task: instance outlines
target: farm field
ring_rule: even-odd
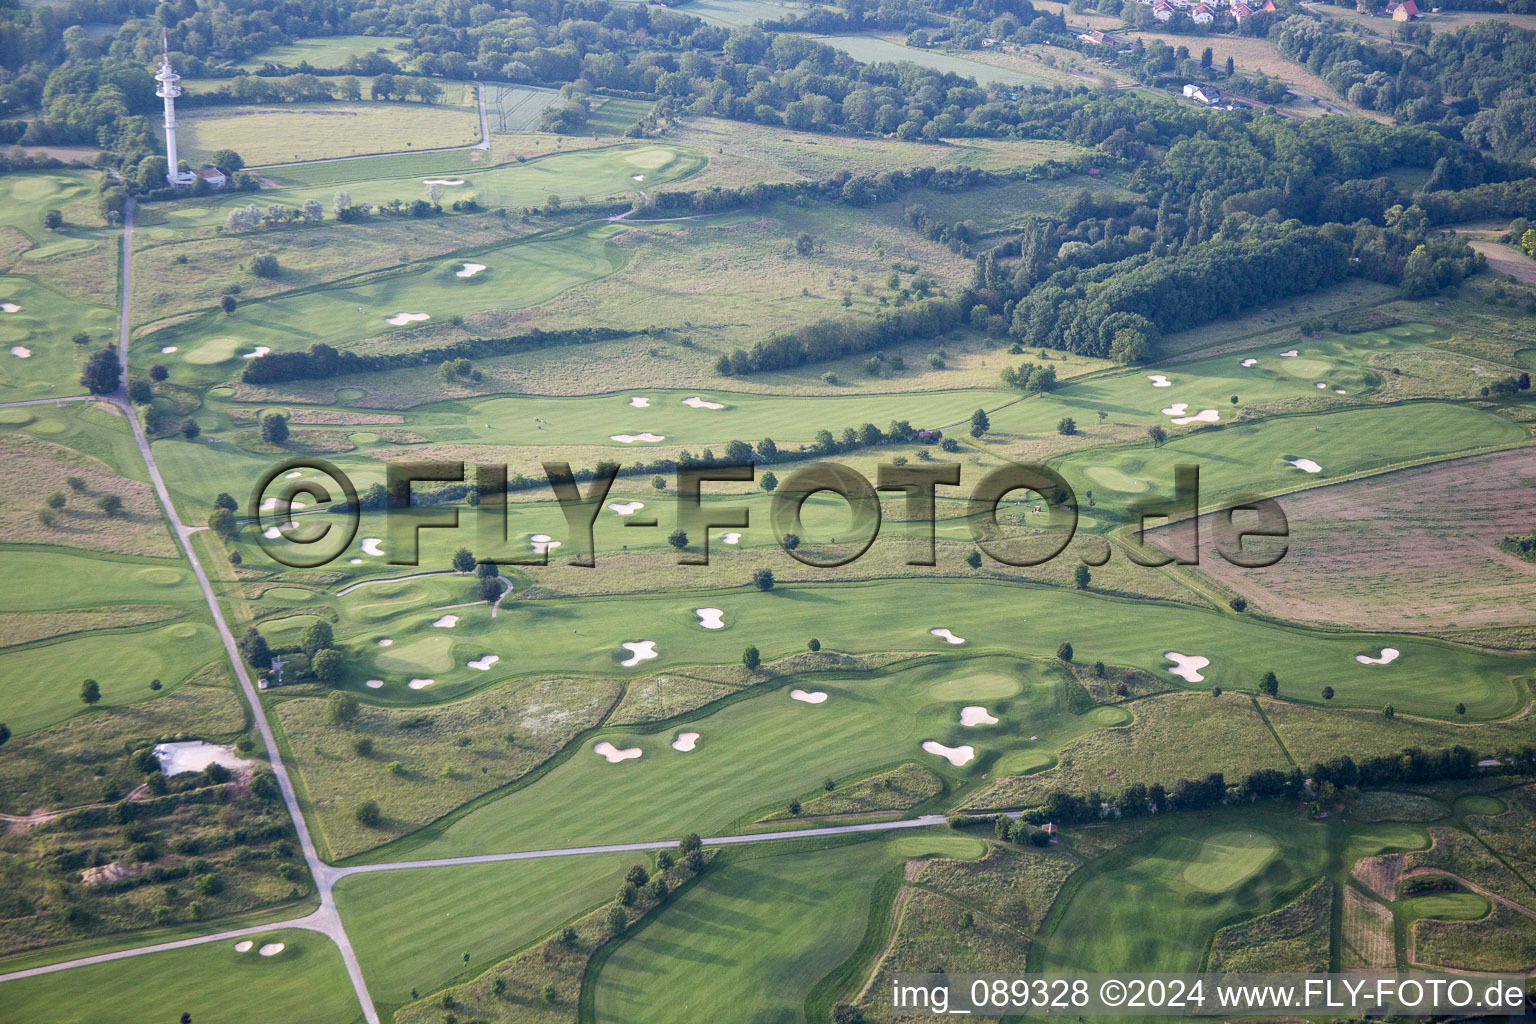
[[[468,146],[480,140],[479,125],[472,86],[451,86],[441,101],[434,104],[374,101],[354,102],[325,101],[322,105],[227,107],[206,108],[183,116],[179,127],[185,158],[191,163],[205,162],[220,149],[239,147],[249,167],[388,152],[410,148],[427,149]]]

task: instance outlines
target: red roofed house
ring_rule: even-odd
[[[216,168],[210,167],[198,170],[196,173],[201,179],[205,181],[210,188],[218,189],[224,187],[227,181],[225,174]]]
[[[1422,15],[1413,0],[1404,0],[1400,3],[1389,4],[1388,11],[1394,21],[1403,22],[1420,19]]]

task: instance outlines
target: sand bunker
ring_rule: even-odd
[[[629,405],[636,408],[647,408],[651,405],[649,398],[640,396],[635,396],[630,398]]]
[[[499,656],[491,654],[485,655],[478,659],[468,661],[466,666],[481,671],[488,671],[493,665],[499,661]]]
[[[348,563],[353,565],[357,565],[362,564],[362,558],[352,558],[348,559]]]
[[[700,608],[694,611],[699,617],[702,628],[713,630],[723,628],[723,610],[716,608]]]
[[[807,691],[800,689],[791,689],[790,694],[792,699],[810,704],[820,704],[825,702],[828,698],[828,693],[821,691]]]
[[[248,766],[252,763],[238,757],[228,748],[200,741],[187,741],[157,744],[153,749],[153,754],[160,762],[162,773],[168,777],[187,772],[201,772],[211,764],[216,763],[233,770]]]
[[[161,354],[171,354],[178,351],[178,347],[173,345],[171,346],[165,346],[160,349]]]
[[[441,617],[432,623],[432,627],[443,628],[453,628],[459,620],[459,616],[449,614]]]
[[[984,706],[967,706],[961,709],[960,720],[962,725],[968,727],[995,724],[1000,720],[990,714]]]
[[[434,684],[436,680],[428,678],[412,678],[408,684],[409,688],[416,690],[421,690]]]
[[[279,942],[265,944],[259,948],[259,955],[266,957],[274,956],[284,951],[286,947],[284,943]]]
[[[610,435],[610,440],[625,444],[631,444],[637,442],[655,443],[665,440],[665,436],[647,432],[643,432],[639,434],[624,434]]]
[[[456,276],[462,278],[468,278],[473,276],[486,269],[486,265],[470,262],[466,262],[460,270],[456,272]]]
[[[699,409],[706,409],[717,410],[725,408],[724,404],[712,402],[704,399],[698,396],[693,396],[682,400],[682,404]]]
[[[741,539],[742,534],[738,532],[727,532],[721,536],[722,542],[729,545],[738,545]]]
[[[369,688],[374,689],[382,688],[384,684],[382,680],[376,679],[371,679],[366,681],[365,685]]]
[[[0,312],[9,313],[16,313],[21,311],[21,307],[17,304],[9,302],[0,303]]]
[[[644,174],[631,175],[633,181],[639,182],[644,180]]]
[[[1152,382],[1152,386],[1157,387],[1167,387],[1172,386],[1172,382],[1164,375],[1160,374],[1150,374],[1146,377]]]
[[[644,503],[636,501],[610,503],[607,507],[616,514],[622,516],[628,516],[645,507]]]
[[[620,662],[623,667],[634,667],[643,661],[656,658],[658,654],[655,650],[656,641],[622,642],[621,647],[630,652],[632,656]]]
[[[1324,382],[1317,382],[1315,385],[1316,388],[1321,389],[1327,389],[1328,385]]]
[[[1303,458],[1288,458],[1283,461],[1307,473],[1320,473],[1322,467],[1314,461]]]
[[[1343,389],[1334,388],[1334,393],[1341,395],[1345,395],[1347,392]]]
[[[1258,360],[1253,358],[1249,358],[1241,361],[1241,366],[1245,368],[1251,367],[1257,364]]]
[[[680,732],[671,745],[673,749],[683,752],[689,752],[695,749],[696,743],[700,736],[698,732]]]
[[[554,540],[548,535],[542,534],[535,534],[530,536],[530,546],[535,553],[546,554],[555,548],[562,546],[562,542]]]
[[[285,479],[294,479],[301,476],[303,472],[296,470],[283,475]]]
[[[1299,354],[1298,350],[1293,349],[1288,351],[1280,353],[1280,357],[1291,358],[1297,357]]]
[[[364,538],[361,543],[361,549],[365,554],[376,557],[382,557],[384,554],[380,546],[382,540],[378,538]]]
[[[957,747],[949,747],[934,741],[930,740],[922,742],[922,749],[929,753],[946,758],[952,765],[958,767],[964,765],[974,758],[975,754],[974,748],[970,744]]]
[[[1183,425],[1194,422],[1208,422],[1213,423],[1219,421],[1219,414],[1217,410],[1207,409],[1195,414],[1187,414],[1188,403],[1176,403],[1160,411],[1172,418],[1171,422],[1175,425]]]
[[[452,179],[440,178],[428,178],[423,180],[423,185],[460,186],[465,184],[464,179],[456,178]]]
[[[1372,657],[1364,655],[1356,655],[1356,661],[1362,664],[1375,665],[1384,665],[1392,663],[1400,656],[1400,650],[1393,648],[1387,647],[1382,649],[1379,657]]]
[[[430,315],[423,313],[398,312],[395,314],[386,318],[386,322],[392,325],[401,326],[418,321],[424,321],[430,319]]]
[[[31,350],[23,346],[12,346],[9,351],[11,355],[20,358],[30,358],[32,354]]]
[[[607,741],[601,741],[593,747],[594,752],[605,758],[610,763],[617,763],[630,759],[635,759],[642,756],[642,749],[637,747],[620,749]]]
[[[236,952],[244,953],[253,948],[254,943],[250,940],[244,940],[237,943],[234,948]]]
[[[262,512],[272,511],[276,509],[278,504],[278,499],[275,497],[268,497],[262,503],[259,510]],[[293,501],[290,503],[292,509],[302,509],[307,507],[303,502]]]
[[[1164,657],[1175,663],[1175,667],[1169,668],[1169,672],[1182,678],[1191,683],[1204,681],[1204,677],[1200,670],[1210,665],[1209,659],[1199,656],[1189,656],[1174,652],[1166,652]]]
[[[959,637],[946,628],[935,628],[929,630],[930,634],[942,638],[948,643],[957,645],[966,642],[964,638]]]
[[[393,645],[393,640],[388,638],[377,640],[377,646],[386,647]]]
[[[242,359],[252,359],[267,355],[271,352],[270,347],[258,345],[253,352],[243,355]]]

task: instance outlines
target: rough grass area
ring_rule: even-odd
[[[1230,973],[1267,973],[1278,972],[1319,973],[1328,971],[1330,956],[1330,931],[1334,886],[1330,879],[1321,878],[1289,904],[1249,921],[1229,926],[1218,931],[1213,941],[1208,961],[1208,971]]]
[[[1473,921],[1447,921],[1422,919],[1412,924],[1413,961],[1417,964],[1443,968],[1488,971],[1525,971],[1536,959],[1536,918],[1496,902],[1487,917]]]
[[[18,816],[40,809],[54,810],[99,802],[112,790],[124,795],[145,780],[129,763],[128,754],[162,739],[186,736],[226,743],[246,728],[245,708],[233,688],[230,670],[221,666],[209,666],[187,683],[156,699],[109,709],[104,713],[83,716],[29,735],[11,737],[0,760],[0,811]]]
[[[1536,786],[1528,785],[1500,792],[1493,805],[1468,809],[1464,803],[1456,809],[1463,814],[1466,825],[1514,870],[1519,872],[1527,881],[1536,880]],[[1504,806],[1502,813],[1482,813],[1501,802]],[[1529,898],[1512,897],[1529,906],[1536,902]]]
[[[1442,827],[1429,829],[1433,842],[1427,850],[1411,852],[1405,856],[1405,867],[1409,870],[1416,868],[1434,868],[1462,878],[1507,900],[1527,906],[1536,899],[1536,888],[1513,872],[1507,865],[1472,835],[1459,829]]]
[[[218,149],[237,148],[249,167],[408,150],[468,146],[480,140],[479,120],[472,87],[449,85],[442,102],[433,104],[375,101],[238,107],[214,107],[186,112],[178,118],[181,153],[190,164],[206,163]]]
[[[914,880],[916,886],[932,890],[1022,933],[1031,934],[1039,928],[1065,881],[1083,862],[1062,845],[1040,848],[994,842],[988,844],[987,856],[977,860],[937,859],[924,864]]]
[[[906,810],[939,794],[943,787],[942,779],[916,763],[907,763],[898,768],[844,784],[802,800],[801,817],[865,814],[873,812]],[[792,818],[787,812],[778,812],[762,820],[780,821]]]
[[[928,973],[940,970],[949,973],[1024,973],[1030,941],[1016,930],[939,893],[908,886],[897,895],[897,929],[857,1002],[867,1021],[925,1022],[946,1019],[907,1015],[890,1016],[891,989],[896,973]]]
[[[1029,806],[1043,802],[1046,794],[1058,790],[1076,793],[1091,792],[1100,787],[1113,794],[1133,782],[1170,784],[1178,779],[1220,770],[1235,779],[1263,767],[1286,769],[1290,765],[1249,698],[1243,695],[1176,692],[1154,695],[1126,705],[1134,717],[1128,725],[1093,732],[1062,748],[1055,767],[1030,775],[1000,778],[965,800],[965,807],[977,808]]]
[[[1366,897],[1351,887],[1346,887],[1344,894],[1340,957],[1340,968],[1389,969],[1397,962],[1392,913],[1387,907]]]
[[[364,706],[355,722],[342,728],[327,722],[324,699],[287,699],[277,705],[277,714],[331,856],[338,859],[362,852],[423,825],[464,802],[519,777],[551,757],[578,733],[598,723],[619,694],[617,682],[554,677],[515,685],[504,685],[442,707],[402,710]],[[358,805],[371,798],[379,803],[384,819],[377,829],[361,825],[354,814]],[[372,754],[359,754],[357,742],[371,740]]]
[[[0,490],[0,540],[11,543],[54,545],[143,556],[173,557],[177,552],[150,485],[122,477],[101,460],[40,438],[14,432],[0,432],[0,458],[5,461],[7,486]],[[65,495],[66,505],[52,513],[56,521],[51,525],[41,521],[39,513],[49,508],[46,500],[54,493]],[[110,493],[122,499],[122,509],[110,516],[97,507],[97,501]],[[72,475],[84,481],[78,491],[67,482]]]

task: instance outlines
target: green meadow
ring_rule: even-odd
[[[261,1020],[351,1024],[363,1018],[338,950],[327,937],[311,932],[290,929],[251,935],[252,949],[237,953],[233,939],[76,968],[6,983],[4,987],[6,1016],[13,1020],[45,1020],[59,1024],[121,1024],[126,1021],[173,1022],[186,1013],[197,1023],[249,1018],[258,1006]],[[261,947],[279,942],[285,947],[275,955],[260,956]]]
[[[895,63],[908,62],[940,72],[974,79],[980,86],[996,83],[1011,87],[1058,84],[1055,79],[998,67],[953,55],[941,50],[907,46],[900,42],[872,35],[830,35],[816,37],[817,41],[839,49],[861,63]]]
[[[235,67],[249,71],[255,71],[270,63],[282,66],[296,67],[304,63],[320,69],[340,68],[351,58],[379,52],[393,59],[403,59],[405,55],[396,49],[397,45],[408,41],[405,37],[376,35],[338,35],[298,39],[288,44],[270,47],[237,63]]]
[[[41,283],[37,278],[0,274],[0,401],[14,401],[80,394],[83,390],[78,381],[79,369],[90,352],[111,340],[116,315],[109,309],[76,301]],[[44,266],[22,262],[22,269],[32,270],[39,278],[47,276]],[[82,331],[93,339],[89,345],[76,345],[71,339]]]

